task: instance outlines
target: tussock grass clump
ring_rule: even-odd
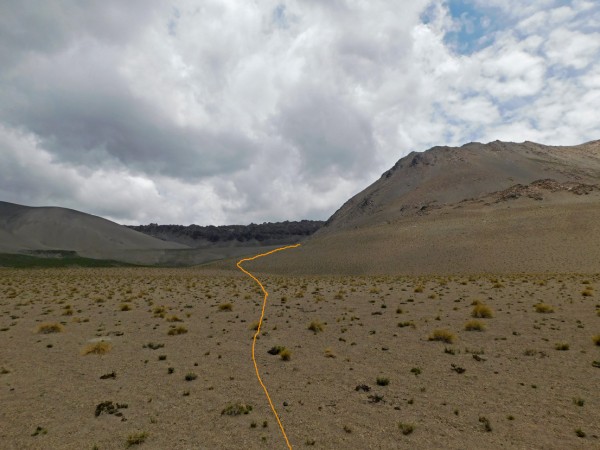
[[[483,426],[485,431],[488,432],[492,432],[492,428],[489,419],[483,416],[481,416],[479,417],[479,421]]]
[[[37,426],[35,431],[30,435],[34,437],[40,435],[46,435],[48,432],[46,428],[39,426]]]
[[[308,329],[314,332],[315,334],[324,330],[324,326],[320,321],[314,320],[309,324]]]
[[[485,326],[482,322],[475,320],[469,320],[465,325],[465,330],[468,331],[483,331],[485,330]]]
[[[168,322],[183,322],[182,318],[181,320],[177,315],[172,315],[166,318],[167,323]]]
[[[100,341],[86,345],[82,351],[82,355],[94,354],[103,355],[109,352],[112,348],[112,343],[104,341]]]
[[[234,403],[236,404],[231,404],[227,406],[222,410],[221,415],[236,416],[244,414],[249,414],[253,409],[252,405],[240,403]]]
[[[172,336],[175,335],[179,335],[184,334],[188,332],[187,328],[183,326],[177,326],[179,327],[170,328],[167,334]]]
[[[280,358],[284,361],[289,361],[291,358],[291,351],[288,349],[284,348],[279,354]]]
[[[403,435],[408,435],[412,433],[414,431],[415,427],[413,424],[400,422],[398,425],[398,426],[400,430]]]
[[[451,331],[444,329],[437,329],[432,332],[428,339],[430,341],[438,341],[447,343],[451,344],[455,341],[456,337]]]
[[[593,343],[597,346],[600,346],[600,334],[593,336],[592,339]]]
[[[554,312],[554,308],[550,305],[541,302],[535,305],[534,304],[535,311],[539,313],[552,313]]]
[[[565,351],[569,350],[570,347],[568,343],[556,343],[555,345],[555,349],[561,351]]]
[[[192,381],[197,379],[197,374],[190,372],[191,373],[187,373],[184,378],[185,378],[186,381]]]
[[[471,315],[475,318],[491,318],[493,317],[493,313],[492,309],[488,306],[480,303],[481,304],[476,304],[473,308]]]
[[[230,303],[223,303],[218,306],[218,310],[221,311],[232,311],[233,307],[234,306]]]
[[[156,350],[164,347],[164,344],[160,343],[149,342],[148,344],[144,344],[143,347],[144,348],[149,348],[152,350]]]
[[[57,323],[43,323],[37,326],[36,333],[41,334],[47,334],[63,332],[64,328],[61,324]]]
[[[141,433],[134,433],[128,436],[126,442],[126,446],[127,448],[144,443],[148,436],[148,433],[144,432],[139,432]]]
[[[274,346],[269,350],[267,352],[268,354],[273,355],[278,355],[287,348],[283,347],[285,346]]]
[[[155,317],[164,318],[166,313],[166,307],[164,306],[157,306],[153,308],[153,316]]]
[[[376,382],[377,385],[380,386],[385,386],[389,385],[390,380],[386,377],[377,377]]]

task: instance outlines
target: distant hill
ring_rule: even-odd
[[[307,238],[323,226],[324,221],[300,220],[302,221],[289,221],[270,223],[243,225],[207,226],[191,225],[187,226],[177,225],[158,225],[154,223],[148,225],[128,226],[134,230],[167,241],[177,242],[196,248],[220,246],[282,245],[294,243]]]
[[[600,140],[574,146],[547,146],[531,142],[517,143],[495,141],[487,144],[472,143],[459,147],[434,147],[422,153],[413,152],[401,159],[374,183],[347,201],[301,248],[252,263],[255,270],[286,273],[377,273],[388,274],[512,272],[600,272]]]
[[[185,249],[187,246],[177,243],[163,241],[135,231],[100,217],[69,209],[57,207],[31,207],[0,201],[0,253],[27,253],[38,256],[48,255],[54,257],[61,254],[54,251],[75,252],[79,255],[91,258],[112,258],[127,251],[137,251]]]

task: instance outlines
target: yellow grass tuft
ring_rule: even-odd
[[[105,341],[102,341],[89,344],[82,350],[82,355],[94,354],[103,355],[109,352],[112,348],[111,343]]]
[[[465,325],[465,330],[468,331],[483,331],[485,330],[485,326],[482,322],[475,320],[469,320]]]
[[[493,317],[493,313],[492,309],[488,306],[484,304],[476,304],[473,309],[471,315],[476,318],[491,318]]]
[[[279,355],[283,361],[289,361],[291,358],[291,351],[287,349],[284,348],[282,351],[280,351]]]
[[[64,331],[64,327],[61,324],[57,323],[43,323],[37,326],[36,333],[41,334],[48,334],[62,332]]]
[[[169,335],[173,336],[174,335],[179,335],[184,334],[188,332],[187,328],[183,326],[180,326],[176,327],[169,329],[168,334]]]
[[[314,320],[316,321],[313,321],[309,324],[308,329],[314,332],[315,334],[324,330],[324,326],[321,322]]]
[[[126,442],[126,447],[128,448],[137,445],[139,445],[145,442],[148,436],[148,433],[144,432],[140,432],[142,433],[135,433],[128,436]]]
[[[592,337],[592,340],[596,346],[600,346],[600,334],[598,335],[596,335]]]
[[[533,306],[535,307],[536,312],[541,313],[552,313],[554,312],[554,308],[552,306],[541,302]]]
[[[432,332],[428,339],[430,341],[439,341],[447,343],[453,343],[456,338],[456,337],[451,331],[443,329],[437,329]]]

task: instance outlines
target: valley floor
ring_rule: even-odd
[[[256,349],[260,371],[294,448],[349,449],[446,448],[589,449],[600,447],[600,343],[600,302],[600,275],[538,275],[392,277],[328,276],[295,277],[258,275],[270,294],[264,324]],[[260,315],[262,296],[253,281],[240,273],[197,269],[108,268],[104,269],[0,269],[0,437],[3,449],[114,449],[121,448],[176,449],[287,448],[254,372],[250,354],[254,326]],[[236,403],[253,406],[249,414],[227,415],[222,412]],[[267,352],[278,345],[291,351],[289,362]]]

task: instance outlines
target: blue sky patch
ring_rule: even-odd
[[[282,28],[288,28],[288,23],[286,15],[286,7],[284,4],[280,4],[273,10],[272,17],[273,23],[275,23],[277,27]]]
[[[454,49],[457,53],[464,54],[471,54],[482,49],[493,43],[495,32],[504,26],[500,11],[494,8],[484,9],[476,7],[470,0],[449,0],[447,4],[450,14],[454,21],[455,29],[448,32],[445,37],[445,42]]]

